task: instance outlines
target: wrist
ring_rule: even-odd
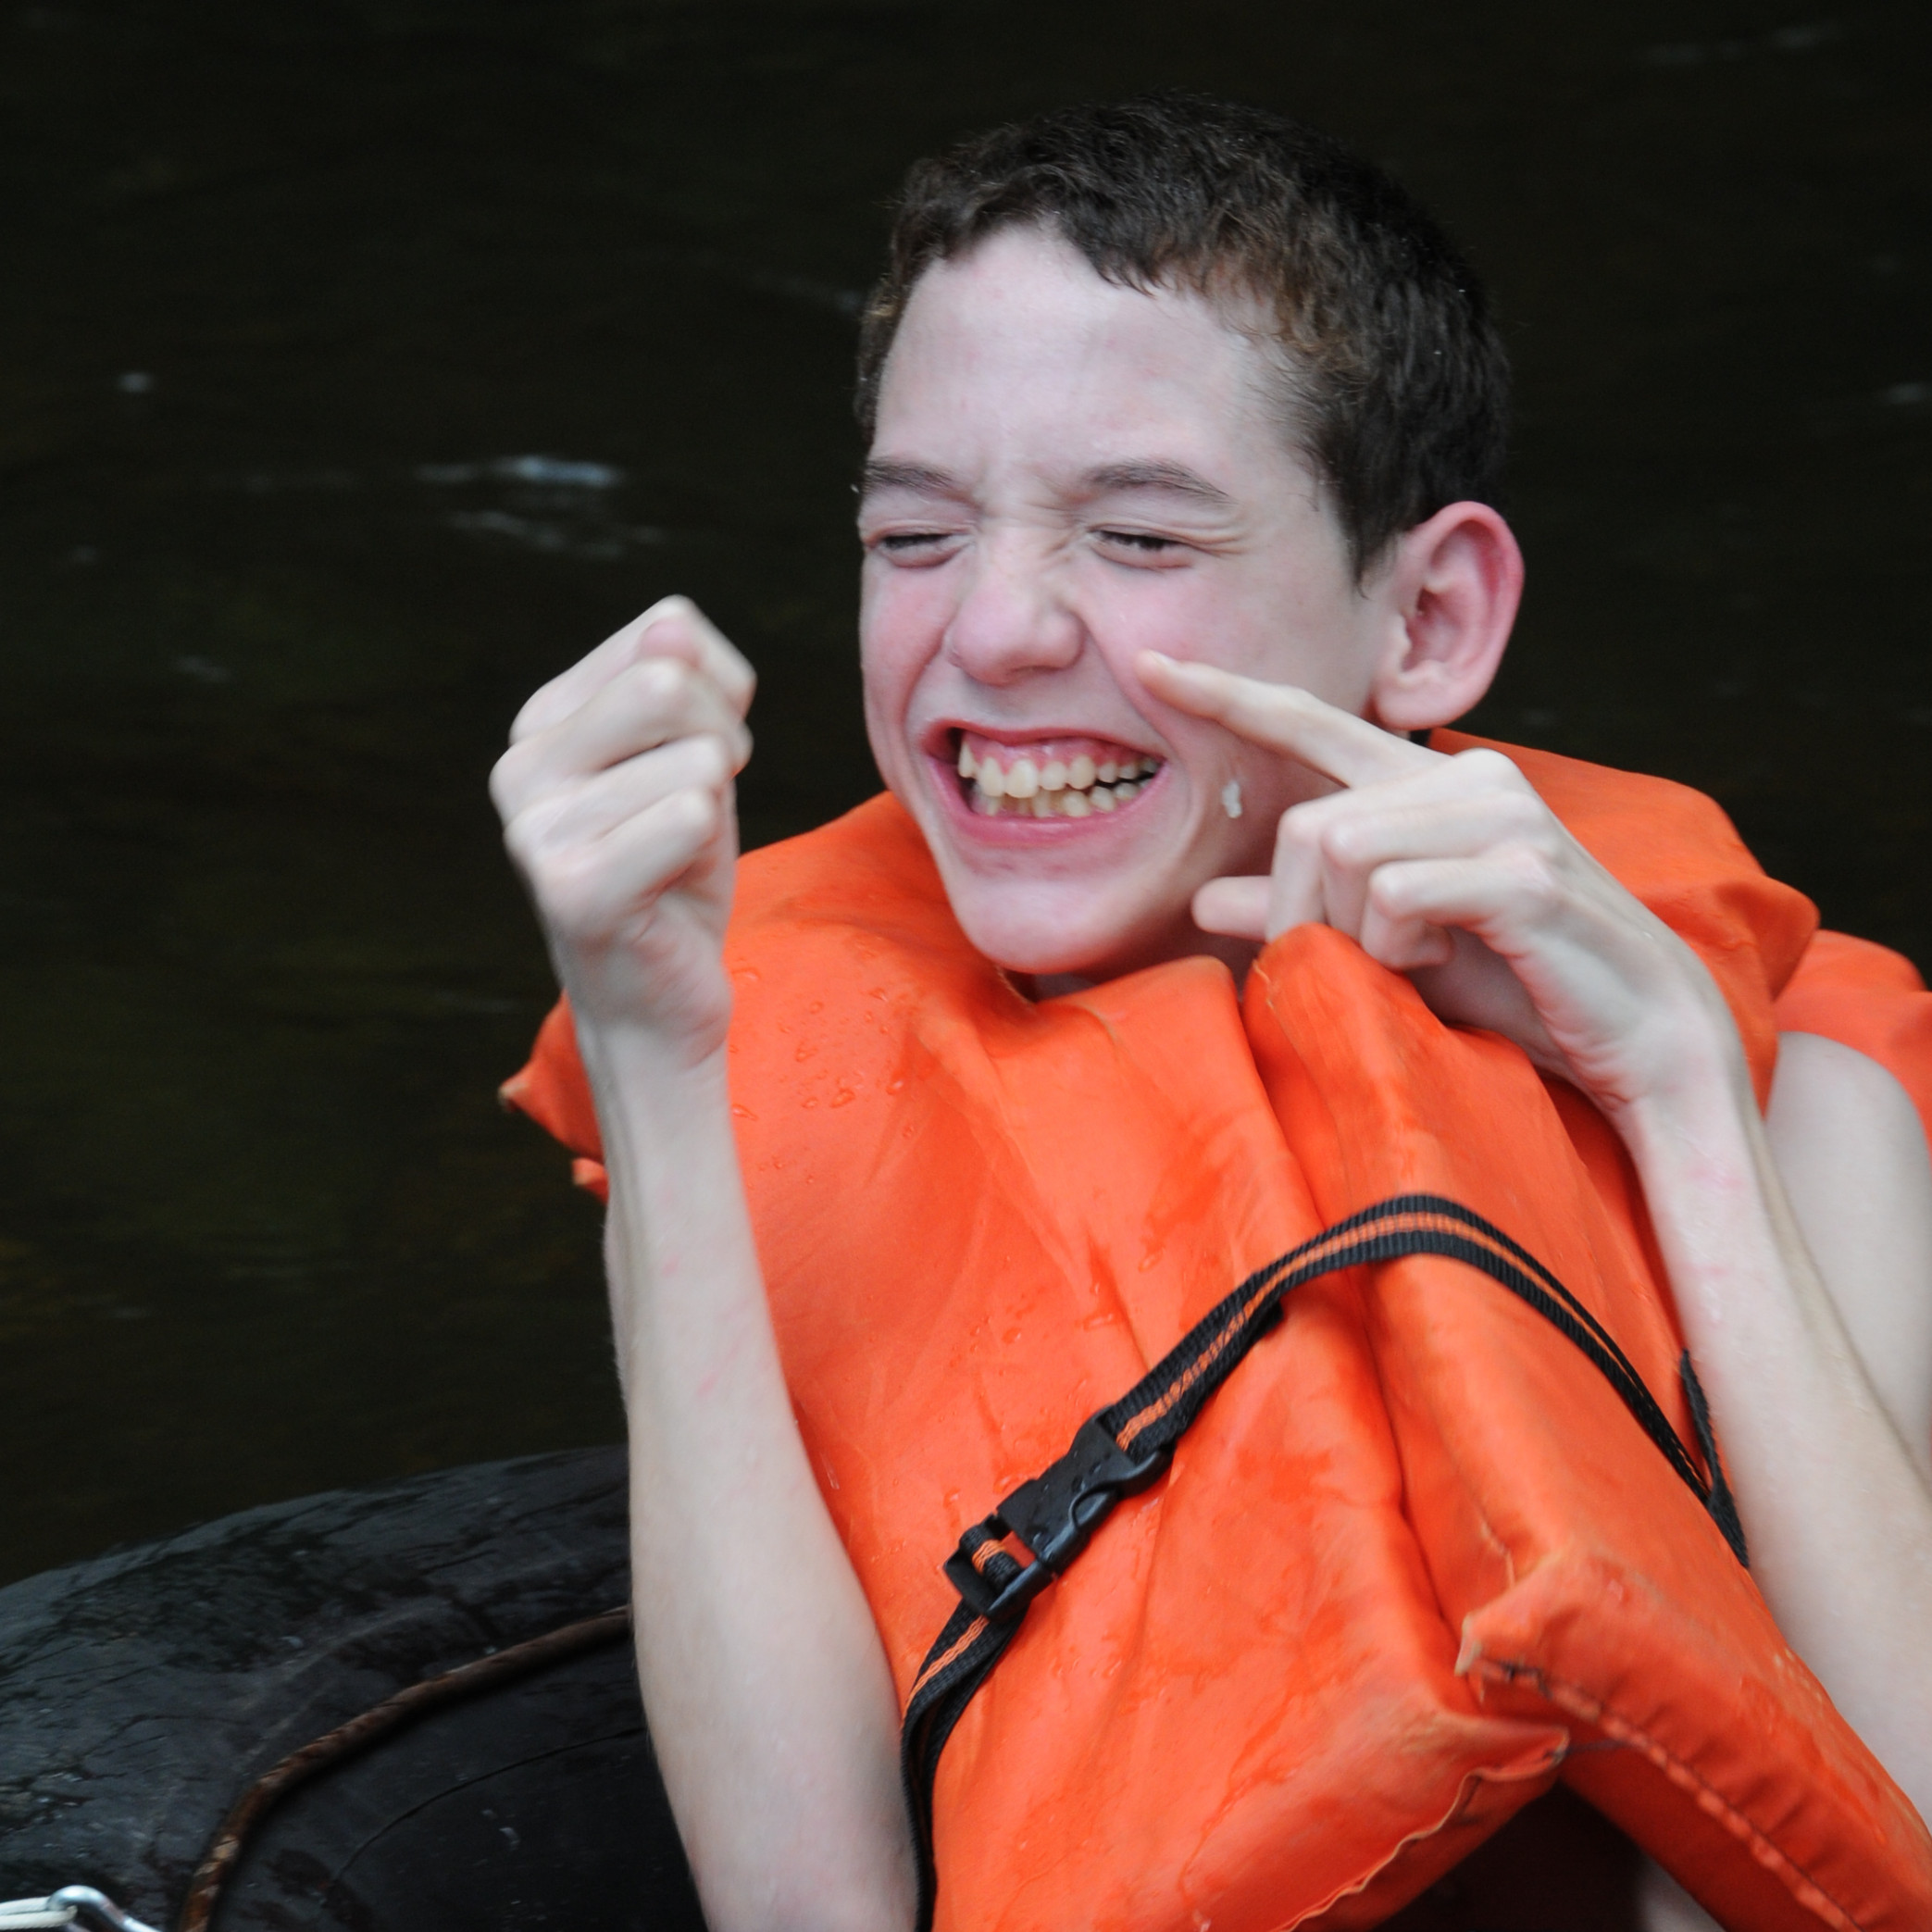
[[[1664,1079],[1622,1108],[1614,1120],[1652,1200],[1686,1189],[1695,1191],[1723,1190],[1727,1178],[1752,1170],[1751,1134],[1756,1113],[1754,1097],[1742,1058],[1709,1050],[1687,1054]]]
[[[578,1042],[604,1138],[607,1165],[621,1164],[625,1148],[649,1158],[676,1155],[705,1139],[705,1126],[716,1121],[729,1128],[729,1110],[728,1054],[722,1037],[714,1044],[696,1042],[642,1025],[578,1023]]]

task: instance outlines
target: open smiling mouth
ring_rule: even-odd
[[[1161,768],[1164,761],[1103,740],[1075,736],[1049,738],[1018,745],[1003,743],[969,730],[959,731],[957,768],[966,804],[979,816],[1082,818],[1097,814],[1110,814],[1134,800]]]

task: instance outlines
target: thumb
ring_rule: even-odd
[[[1190,906],[1195,923],[1203,931],[1260,941],[1265,938],[1271,885],[1267,876],[1217,878],[1203,884],[1195,894]]]

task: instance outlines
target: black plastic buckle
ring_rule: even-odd
[[[1008,1527],[996,1514],[963,1535],[956,1552],[944,1562],[943,1569],[965,1603],[977,1614],[996,1625],[1013,1622],[1022,1616],[1031,1601],[1053,1580],[1055,1572],[1039,1561],[1023,1564],[1003,1551],[994,1550],[983,1571],[972,1559],[987,1539],[1003,1537]]]
[[[1068,1452],[1037,1477],[1023,1484],[1000,1503],[997,1514],[1041,1562],[1058,1574],[1083,1550],[1097,1527],[1121,1498],[1150,1486],[1165,1470],[1172,1454],[1171,1445],[1155,1448],[1138,1456],[1121,1448],[1095,1416],[1080,1427]]]
[[[944,1568],[965,1602],[978,1614],[997,1624],[1016,1620],[1037,1595],[1081,1552],[1096,1528],[1121,1498],[1150,1486],[1166,1468],[1173,1451],[1167,1444],[1137,1455],[1121,1448],[1095,1416],[1079,1427],[1068,1451],[1040,1476],[1017,1487],[983,1523],[968,1533]],[[1031,1552],[1036,1561],[1024,1566],[1003,1552],[995,1552],[982,1572],[971,1559],[987,1539],[1011,1533]]]

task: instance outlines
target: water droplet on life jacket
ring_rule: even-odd
[[[856,1098],[855,1092],[841,1085],[829,1103],[829,1106],[835,1109],[846,1105]]]

